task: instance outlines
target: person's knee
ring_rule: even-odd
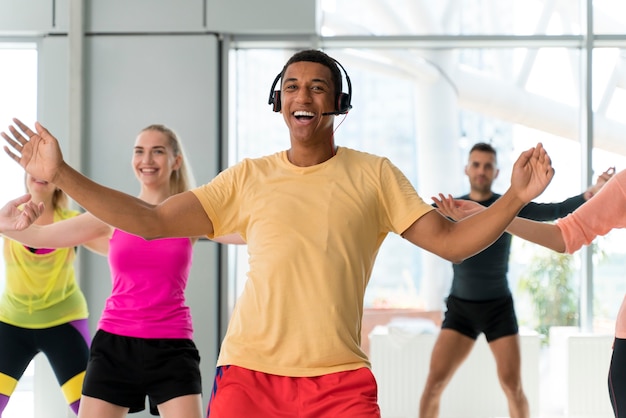
[[[514,395],[518,395],[523,394],[523,389],[521,379],[519,374],[513,373],[509,373],[500,376],[500,383],[504,391],[509,394]]]
[[[424,396],[440,396],[443,391],[446,387],[451,377],[444,373],[430,373],[426,381],[424,388]]]

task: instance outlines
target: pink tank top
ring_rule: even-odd
[[[99,324],[99,329],[118,335],[142,338],[177,338],[192,339],[193,331],[190,310],[185,301],[185,291],[192,261],[192,244],[189,238],[169,238],[149,241],[116,229],[110,241],[108,258],[112,279],[112,291],[106,302]]]

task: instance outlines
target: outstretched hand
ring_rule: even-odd
[[[44,205],[42,202],[38,203],[32,202],[30,194],[26,194],[18,198],[10,201],[1,208],[0,209],[0,232],[13,231],[19,231],[27,228],[44,212]]]
[[[54,178],[63,162],[62,154],[57,140],[50,132],[37,122],[35,124],[36,133],[18,119],[14,118],[13,121],[18,128],[13,125],[9,126],[10,135],[4,132],[0,133],[9,146],[4,146],[5,152],[13,159],[25,169],[25,171],[34,177],[50,182],[54,182]]]
[[[455,199],[450,195],[446,196],[440,193],[439,198],[435,197],[431,197],[437,206],[438,212],[447,217],[456,221],[460,220],[485,209],[486,208],[473,200]]]
[[[595,183],[588,188],[584,193],[585,200],[588,200],[600,191],[600,190],[606,183],[615,173],[616,171],[615,167],[609,167],[608,169],[599,175]]]
[[[511,189],[523,202],[527,203],[541,194],[549,184],[554,175],[554,170],[551,164],[551,160],[540,142],[535,147],[523,152],[515,163],[513,167],[511,179]]]

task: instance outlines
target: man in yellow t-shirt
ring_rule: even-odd
[[[389,232],[398,233],[413,244],[456,263],[476,253],[495,241],[521,208],[545,189],[554,174],[548,156],[541,144],[523,153],[514,166],[510,189],[487,210],[458,223],[451,222],[423,201],[406,178],[388,159],[334,145],[334,118],[351,110],[351,83],[344,69],[348,92],[342,91],[342,65],[319,50],[306,50],[293,54],[274,81],[269,100],[274,110],[281,113],[289,130],[290,149],[262,158],[245,160],[219,174],[214,180],[192,191],[175,195],[159,205],[148,205],[128,195],[104,187],[81,175],[64,162],[56,139],[39,123],[35,132],[16,119],[10,134],[2,135],[13,149],[9,155],[35,176],[53,181],[88,211],[108,224],[148,239],[172,236],[207,236],[211,238],[232,233],[240,234],[249,246],[249,278],[235,308],[221,350],[208,413],[208,417],[379,417],[376,384],[367,358],[359,346],[364,293],[380,245]]]

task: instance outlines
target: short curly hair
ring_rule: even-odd
[[[309,50],[303,50],[296,53],[287,61],[281,73],[281,79],[282,79],[286,70],[289,65],[299,62],[312,62],[321,64],[327,67],[331,71],[332,81],[334,85],[336,98],[338,98],[342,91],[342,76],[336,60],[320,50],[315,50],[311,49]]]

